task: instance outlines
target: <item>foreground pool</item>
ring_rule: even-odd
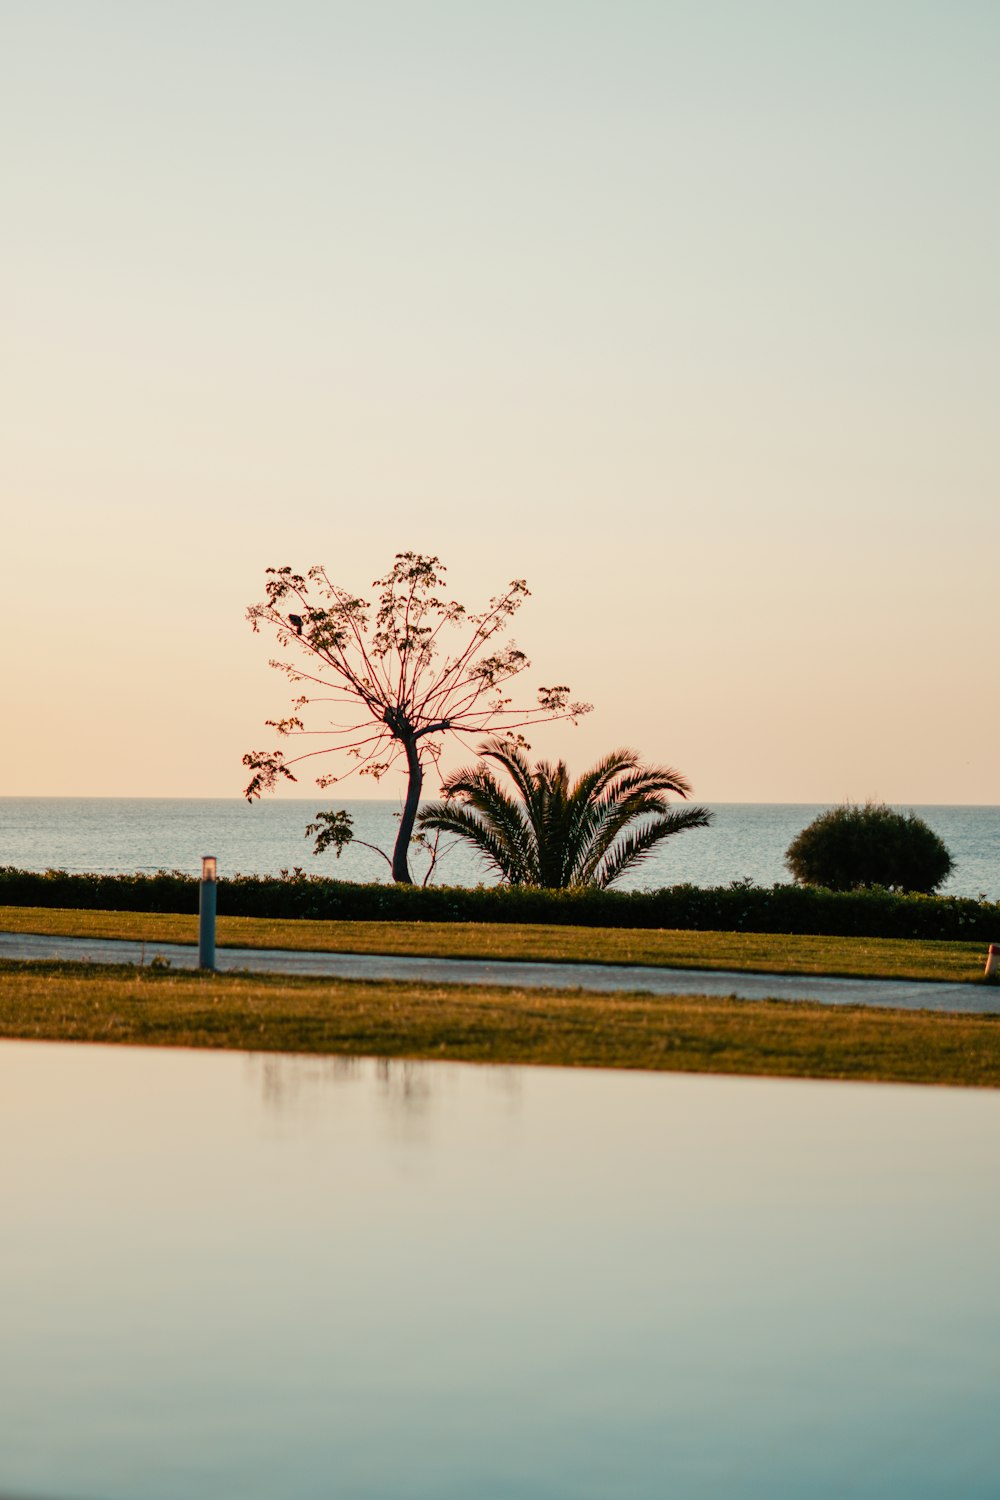
[[[1000,1484],[1000,1094],[892,1087],[0,1043],[0,1494],[68,1500],[366,1497],[448,1500],[685,1497],[996,1497]]]

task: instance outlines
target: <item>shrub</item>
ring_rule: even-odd
[[[646,859],[664,839],[690,828],[708,827],[713,815],[703,807],[667,807],[668,792],[686,797],[690,789],[684,777],[671,767],[642,765],[636,752],[624,747],[614,750],[572,783],[565,761],[529,763],[522,747],[495,735],[485,740],[478,749],[480,761],[453,773],[441,785],[443,800],[428,804],[419,815],[420,828],[453,835],[471,845],[488,867],[508,883],[551,890],[585,887],[608,888]],[[513,787],[513,794],[496,778],[494,765],[505,773]]]
[[[1000,905],[986,900],[896,893],[879,888],[839,892],[784,883],[767,888],[736,882],[727,887],[703,888],[687,884],[640,893],[591,890],[549,891],[522,887],[426,888],[341,882],[296,871],[281,878],[240,875],[218,881],[219,915],[319,919],[552,924],[901,938],[1000,940]],[[30,872],[0,867],[0,909],[3,905],[197,913],[198,879],[178,872],[127,876]]]
[[[951,855],[939,837],[914,813],[901,813],[885,805],[870,802],[862,807],[848,804],[825,812],[799,833],[787,850],[785,862],[799,884],[825,887],[834,891],[848,891],[878,886],[890,891],[931,893],[943,882],[953,867]]]

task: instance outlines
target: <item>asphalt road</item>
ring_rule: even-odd
[[[752,999],[775,998],[833,1004],[980,1014],[1000,1012],[1000,991],[990,987],[931,981],[868,980],[832,977],[754,974],[732,971],[558,962],[528,962],[371,955],[250,948],[217,948],[217,970],[359,979],[423,980],[436,983],[478,984],[583,989],[598,992],[629,991],[664,995],[690,993]],[[0,933],[0,957],[11,959],[60,959],[112,964],[149,964],[154,957],[166,958],[175,968],[197,968],[197,948],[191,945]]]

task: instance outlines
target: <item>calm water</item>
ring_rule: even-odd
[[[389,850],[395,837],[397,802],[323,803],[321,799],[269,801],[249,806],[242,800],[0,798],[0,863],[24,868],[122,872],[178,868],[196,873],[201,853],[217,853],[222,873],[272,873],[299,865],[309,871],[356,880],[388,879],[386,864],[366,849],[353,847],[338,862],[331,853],[317,860],[303,832],[319,806],[344,805],[354,814],[356,837]],[[793,837],[823,809],[821,805],[717,804],[715,822],[709,829],[690,831],[671,840],[621,888],[650,888],[688,881],[704,887],[746,878],[764,885],[789,879],[782,857]],[[915,809],[944,840],[957,864],[944,892],[1000,900],[1000,807],[938,806]],[[445,883],[474,885],[488,878],[474,855],[457,846],[441,861],[436,878]]]
[[[265,1500],[339,1496],[344,1500],[664,1500],[844,1500],[996,1497],[1000,1460],[1000,1093],[103,1048],[0,1043],[0,1327],[0,1494],[68,1500]]]

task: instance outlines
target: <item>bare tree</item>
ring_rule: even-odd
[[[285,567],[267,570],[266,599],[247,610],[254,630],[270,624],[282,648],[295,650],[295,660],[270,663],[307,690],[293,700],[291,716],[266,722],[283,737],[322,738],[324,743],[288,758],[283,751],[252,751],[242,758],[253,774],[244,792],[249,801],[274,788],[280,778],[296,781],[292,765],[338,751],[356,760],[352,771],[378,779],[404,758],[408,785],[391,863],[393,880],[411,884],[408,855],[427,764],[439,762],[445,735],[477,735],[487,730],[525,745],[520,731],[535,723],[564,719],[575,722],[591,705],[570,701],[566,685],[538,688],[535,707],[516,706],[503,687],[531,665],[514,643],[497,641],[529,592],[524,580],[515,579],[477,615],[438,594],[446,572],[438,557],[406,552],[397,554],[392,569],[372,586],[379,590],[376,606],[333,583],[323,567],[312,567],[304,577]],[[301,714],[312,705],[327,705],[332,719],[325,728],[308,728]],[[316,785],[325,788],[344,778],[327,773],[316,778]]]

